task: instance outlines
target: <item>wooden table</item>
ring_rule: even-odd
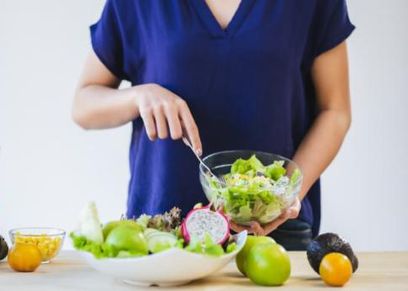
[[[19,273],[11,271],[6,262],[0,262],[0,290],[9,291],[28,291],[35,290],[42,291],[55,290],[59,291],[70,290],[147,290],[232,290],[264,290],[267,288],[256,286],[239,274],[234,264],[229,265],[221,271],[211,277],[193,282],[185,286],[167,289],[154,287],[146,288],[139,288],[125,284],[95,271],[88,266],[75,251],[63,251],[51,264],[42,265],[35,273]],[[360,267],[351,280],[344,288],[336,290],[373,290],[377,291],[386,290],[408,290],[408,252],[383,252],[379,253],[359,253]],[[329,289],[312,270],[308,263],[304,252],[290,252],[292,267],[292,276],[285,285],[278,290],[310,290]]]

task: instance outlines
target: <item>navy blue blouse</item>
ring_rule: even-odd
[[[114,75],[135,85],[146,83],[156,83],[176,93],[188,103],[199,128],[203,145],[204,155],[223,150],[240,149],[259,150],[292,157],[316,116],[316,98],[310,74],[311,65],[316,56],[334,47],[346,39],[355,28],[349,21],[345,0],[243,0],[226,30],[220,27],[204,0],[108,0],[99,21],[91,27],[92,46],[97,56]],[[155,214],[179,205],[185,214],[195,203],[206,201],[198,179],[198,163],[192,153],[181,141],[163,140],[152,142],[148,139],[141,119],[137,118],[133,123],[130,150],[130,177],[127,216],[131,217],[143,213]],[[311,189],[302,203],[300,218],[312,225],[314,234],[318,233],[320,221],[320,189],[318,181]]]

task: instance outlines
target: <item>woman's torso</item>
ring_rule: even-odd
[[[117,31],[121,44],[121,57],[118,62],[119,74],[133,84],[156,83],[172,91],[187,101],[199,128],[203,145],[204,155],[222,150],[239,149],[250,149],[276,153],[291,158],[313,120],[315,115],[315,100],[309,72],[313,59],[314,44],[309,40],[314,36],[315,14],[320,1],[274,0],[243,0],[225,30],[220,27],[204,0],[170,0],[164,1],[140,0],[136,1],[109,1],[120,25]],[[146,135],[141,118],[133,121],[133,130],[130,149],[130,161],[131,179],[129,185],[128,216],[166,211],[176,204],[186,211],[196,203],[206,201],[198,179],[198,164],[193,154],[181,141],[163,140],[151,142]],[[319,187],[317,183],[303,202],[301,218],[310,223],[319,219]]]

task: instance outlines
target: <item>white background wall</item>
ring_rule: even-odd
[[[104,0],[40,1],[0,0],[0,231],[4,236],[9,228],[22,226],[57,226],[70,230],[74,227],[80,208],[89,200],[96,200],[102,220],[117,218],[124,212],[128,175],[127,155],[130,130],[129,125],[115,130],[84,132],[74,125],[70,118],[70,110],[74,88],[85,56],[89,48],[88,25],[98,19]],[[404,0],[348,1],[352,20],[358,28],[349,41],[352,98],[354,119],[352,128],[338,157],[326,173],[323,180],[323,210],[322,231],[333,231],[342,234],[357,250],[408,250],[408,192],[405,185],[408,181],[408,136],[406,111],[408,107],[408,2]]]

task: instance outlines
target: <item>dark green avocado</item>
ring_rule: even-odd
[[[322,260],[325,255],[329,253],[336,252],[346,255],[349,259],[352,265],[353,273],[357,270],[358,266],[358,260],[354,253],[350,244],[334,233],[325,233],[318,236],[308,245],[307,250],[307,257],[309,262],[311,266],[315,272],[319,273],[319,267]]]
[[[0,260],[4,259],[7,256],[8,252],[8,246],[6,242],[2,236],[0,236]]]

